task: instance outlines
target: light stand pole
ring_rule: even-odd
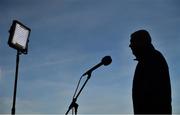
[[[16,98],[17,86],[18,76],[19,62],[19,57],[21,53],[20,54],[19,50],[17,50],[16,61],[16,68],[15,75],[14,88],[13,99],[13,103],[11,113],[11,115],[15,115],[16,107],[15,109],[16,103]]]
[[[13,99],[13,103],[11,113],[11,115],[15,115],[16,111],[16,102],[17,86],[18,77],[19,61],[20,56],[23,52],[23,54],[27,54],[28,52],[28,46],[29,38],[31,30],[31,29],[26,26],[20,22],[16,20],[13,20],[13,22],[9,31],[10,35],[9,36],[8,45],[13,48],[17,50],[16,61],[16,68],[15,75],[14,88]]]

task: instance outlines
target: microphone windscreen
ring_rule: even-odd
[[[110,64],[112,61],[111,57],[109,56],[104,56],[106,57],[102,58],[101,63],[106,66]]]

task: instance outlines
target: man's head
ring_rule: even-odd
[[[147,32],[149,31],[143,30],[139,30],[131,34],[130,44],[129,46],[132,50],[133,54],[138,58],[141,58],[147,50],[148,48],[152,46],[151,41],[151,37],[149,33]]]

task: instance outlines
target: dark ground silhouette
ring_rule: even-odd
[[[154,48],[151,42],[151,38],[149,33],[145,30],[139,30],[131,34],[130,46],[129,44],[129,46],[132,50],[132,52],[135,56],[137,61],[138,61],[135,72],[133,82],[132,94],[133,100],[134,114],[172,114],[171,99],[171,90],[170,77],[167,63],[165,59],[161,53]]]

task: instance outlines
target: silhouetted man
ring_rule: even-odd
[[[131,38],[129,47],[132,49],[132,53],[135,55],[136,59],[134,59],[138,61],[135,72],[133,81],[133,85],[132,94],[133,100],[134,114],[172,114],[171,99],[171,91],[170,78],[169,73],[168,66],[165,59],[161,53],[154,48],[151,42],[151,38],[149,34],[146,30],[140,30],[131,34]]]

